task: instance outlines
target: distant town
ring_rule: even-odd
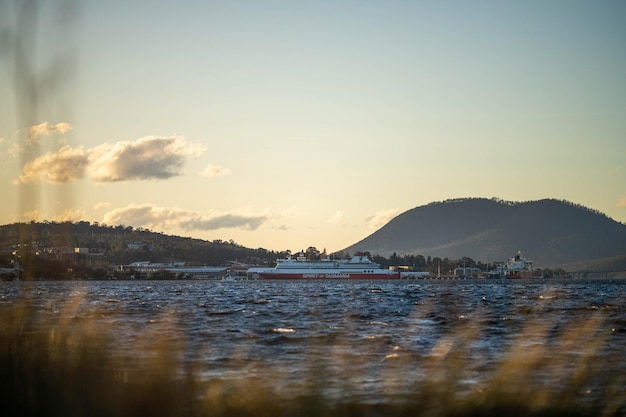
[[[235,259],[225,261],[217,265],[210,265],[196,261],[166,260],[142,260],[140,256],[154,249],[150,243],[142,242],[133,242],[126,245],[127,250],[137,252],[138,258],[132,262],[121,264],[113,262],[102,252],[96,252],[86,247],[66,248],[46,247],[36,243],[25,245],[19,244],[11,251],[0,254],[0,275],[3,280],[25,279],[36,280],[204,280],[237,280],[254,279],[247,273],[250,268],[267,267],[274,267],[277,263],[252,257],[243,262]],[[480,278],[504,278],[506,262],[485,263],[466,257],[455,260],[444,258],[416,255],[399,256],[395,253],[387,258],[367,253],[367,257],[383,268],[397,271],[402,279],[457,279]],[[327,254],[312,246],[303,251],[296,253],[293,257],[311,262],[334,259],[349,258],[349,254]],[[532,274],[524,277],[547,278],[572,276],[562,269],[528,269]],[[286,251],[285,256],[291,256],[291,252]],[[525,260],[529,267],[533,263]],[[250,264],[250,259],[258,261]]]
[[[249,269],[272,268],[282,259],[291,258],[311,262],[329,260],[348,260],[357,250],[328,253],[313,246],[295,250],[273,251],[262,248],[250,249],[231,241],[215,240],[211,241],[168,235],[130,226],[110,226],[86,222],[29,222],[0,226],[0,279],[6,280],[236,280],[259,278],[257,274],[248,273]],[[590,276],[583,267],[574,269],[538,267],[521,252],[511,253],[509,258],[486,261],[465,256],[458,258],[411,254],[392,254],[386,257],[371,251],[366,258],[382,269],[397,271],[399,277],[404,279],[521,278],[574,278]],[[360,251],[368,251],[364,246]]]

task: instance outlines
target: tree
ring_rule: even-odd
[[[432,260],[431,268],[431,272],[438,272],[441,270],[445,271],[445,268],[443,268],[442,261],[442,259],[438,257],[434,257]]]
[[[381,265],[381,267],[385,268],[389,267],[390,264],[387,258],[378,255],[375,255],[372,257],[372,261],[380,265]]]
[[[320,253],[318,249],[312,246],[306,249],[305,255],[307,260],[319,260],[320,256]]]

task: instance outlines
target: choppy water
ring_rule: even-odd
[[[276,392],[296,395],[313,380],[318,391],[330,397],[378,398],[403,394],[416,389],[425,380],[448,379],[459,385],[454,389],[474,390],[511,368],[534,367],[529,381],[556,389],[584,366],[588,374],[609,378],[626,374],[626,280],[513,281],[495,280],[419,281],[288,281],[104,281],[82,282],[0,282],[0,309],[26,300],[40,317],[69,317],[74,324],[90,320],[115,336],[114,348],[127,355],[138,354],[151,343],[180,342],[182,363],[193,367],[205,379],[259,378],[259,383],[271,383]],[[595,385],[603,383],[593,376],[586,385],[591,394]],[[544,359],[540,362],[532,362],[537,354]]]

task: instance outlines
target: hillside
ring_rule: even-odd
[[[619,276],[623,276],[626,269],[626,254],[620,256],[591,260],[589,260],[554,266],[553,269],[558,268],[568,271],[620,271]]]
[[[384,256],[392,254],[420,254],[439,257],[458,258],[465,256],[484,261],[497,261],[504,260],[521,250],[523,254],[534,261],[537,268],[620,256],[626,254],[626,226],[596,211],[569,202],[550,199],[516,203],[492,199],[475,198],[450,200],[417,207],[400,214],[376,232],[344,250],[350,252],[365,250]]]
[[[147,261],[158,262],[175,260],[208,265],[220,265],[229,260],[255,263],[272,262],[278,257],[276,253],[262,249],[248,249],[234,242],[210,241],[162,234],[143,229],[134,229],[128,226],[104,226],[87,222],[65,222],[59,223],[53,222],[33,223],[17,223],[0,226],[0,254],[6,254],[17,248],[18,243],[24,242],[42,254],[53,252],[72,250],[77,247],[87,248],[92,252],[103,253],[111,264],[125,264],[135,261]]]

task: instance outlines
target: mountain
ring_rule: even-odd
[[[622,256],[626,254],[626,226],[597,211],[566,201],[550,199],[525,202],[509,202],[495,199],[471,198],[448,200],[417,207],[400,214],[376,232],[344,250],[350,252],[362,250],[383,256],[411,254],[456,259],[466,256],[483,262],[504,261],[521,250],[526,257],[533,260],[536,267],[542,267]]]

